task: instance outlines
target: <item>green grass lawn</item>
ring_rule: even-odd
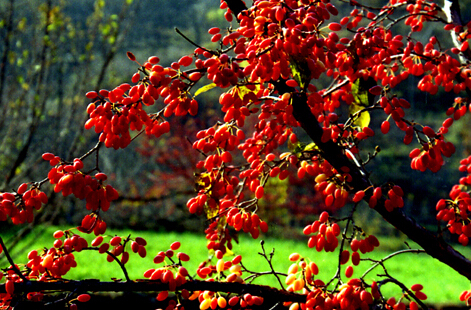
[[[469,281],[447,266],[424,254],[416,254],[408,253],[396,256],[385,262],[388,272],[409,287],[416,283],[424,284],[424,291],[428,296],[428,302],[435,305],[442,304],[459,304],[458,296],[464,290],[470,289]],[[167,250],[171,243],[178,240],[182,245],[179,251],[189,254],[191,259],[185,265],[192,275],[200,262],[208,258],[205,248],[206,241],[204,235],[169,233],[157,233],[149,231],[132,231],[128,230],[116,231],[110,230],[106,232],[111,236],[117,235],[126,236],[130,234],[134,237],[141,236],[147,240],[147,258],[142,258],[135,254],[131,253],[130,261],[127,265],[129,276],[133,279],[142,278],[145,270],[156,266],[152,261],[157,252]],[[286,272],[291,263],[288,258],[291,253],[296,252],[318,264],[320,272],[317,277],[327,282],[337,271],[336,254],[320,252],[308,248],[306,244],[307,240],[283,240],[266,238],[265,243],[265,249],[267,254],[275,249],[272,262],[276,271]],[[113,278],[123,278],[123,273],[115,262],[108,263],[105,256],[95,251],[84,251],[75,255],[79,268],[73,268],[66,276],[70,279],[80,279],[91,278],[103,280],[109,280]],[[258,254],[261,250],[260,241],[242,236],[239,244],[234,243],[233,253],[243,255],[242,263],[250,270],[259,271],[270,271],[269,265],[266,260]],[[14,260],[19,263],[24,262],[26,254],[30,250],[52,245],[53,240],[52,233],[58,228],[50,227],[41,234],[33,232],[14,249],[20,250],[30,242],[26,249],[20,253],[13,251]],[[397,238],[380,238],[380,248],[367,256],[378,260],[389,255],[391,251],[381,250],[402,247],[402,241]],[[388,295],[392,294],[398,298],[401,296],[400,290],[393,284],[388,284],[383,287],[383,292]],[[359,277],[373,264],[368,261],[363,261],[355,270],[354,277]],[[366,276],[367,280],[374,279],[378,280],[382,279],[379,275],[384,274],[382,267],[377,267]],[[264,276],[253,283],[276,285],[276,280],[274,276]],[[471,257],[471,250],[460,248],[467,257]],[[0,255],[2,269],[6,264],[4,258]],[[87,236],[87,240],[91,241],[94,236]]]

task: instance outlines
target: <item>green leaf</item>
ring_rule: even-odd
[[[310,82],[310,71],[307,62],[304,58],[291,56],[290,58],[290,62],[289,62],[291,70],[293,77],[300,87],[303,88]]]
[[[216,84],[215,83],[211,83],[211,84],[206,85],[200,88],[195,92],[194,97],[198,96],[200,94],[210,90],[215,87],[216,87]]]
[[[358,78],[352,85],[351,88],[351,92],[354,98],[356,104],[364,107],[373,105],[374,103],[375,95],[371,94],[368,90],[373,87],[377,85],[375,80],[370,77],[366,80],[362,78]]]
[[[310,151],[319,150],[317,146],[314,142],[312,142],[308,144],[298,141],[294,143],[292,143],[288,138],[288,147],[290,151],[298,157],[302,156],[302,152],[306,152]]]
[[[370,115],[368,111],[364,111],[360,113],[357,113],[366,107],[372,106],[374,103],[375,95],[371,94],[368,90],[372,87],[376,85],[376,81],[370,77],[367,79],[359,78],[352,84],[351,89],[351,93],[354,98],[354,102],[350,105],[349,109],[350,115],[354,115],[355,119],[353,124],[360,127],[367,127],[370,122]]]
[[[258,84],[254,85],[255,89],[253,90],[252,90],[246,86],[237,86],[237,92],[242,101],[246,95],[250,93],[258,93],[260,89],[260,85]]]
[[[370,122],[370,116],[369,112],[365,110],[364,112],[358,113],[358,116],[353,116],[356,118],[353,123],[353,124],[362,128],[368,126]],[[349,107],[350,116],[351,115],[353,115],[358,112],[364,109],[364,107],[355,103],[352,103]]]

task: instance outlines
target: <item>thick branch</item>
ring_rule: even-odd
[[[460,253],[454,249],[445,241],[418,224],[412,219],[407,216],[399,209],[389,212],[385,209],[384,202],[386,201],[383,199],[377,202],[375,209],[383,218],[418,244],[431,256],[454,269],[462,275],[471,280],[471,261],[467,259]],[[369,187],[370,183],[367,177],[362,174],[360,168],[346,158],[341,147],[331,141],[325,143],[321,141],[323,130],[320,126],[308,107],[305,95],[300,94],[293,97],[293,114],[303,128],[310,137],[323,152],[323,157],[334,167],[339,171],[344,167],[349,168],[352,179],[350,183],[354,191],[363,190]],[[371,188],[366,194],[365,199],[368,200],[372,193]]]
[[[15,283],[15,293],[23,293],[43,291],[82,292],[88,291],[93,292],[152,292],[165,291],[169,289],[169,285],[158,281],[152,281],[148,280],[135,282],[103,282],[91,279],[91,280],[72,281],[42,282],[31,281],[26,283]],[[178,290],[185,289],[189,291],[203,291],[205,290],[217,292],[223,292],[239,294],[249,293],[255,296],[263,297],[268,300],[284,302],[284,301],[301,302],[306,302],[306,295],[302,295],[279,290],[268,286],[248,284],[212,282],[192,280],[177,288]],[[0,293],[5,293],[5,283],[0,286]]]
[[[448,23],[451,23],[457,26],[463,26],[463,22],[461,16],[460,5],[458,0],[444,0],[443,11],[447,18]],[[450,31],[451,38],[455,47],[460,48],[462,44],[458,37],[458,33],[454,31]],[[460,59],[463,64],[471,58],[471,53],[468,48],[464,53],[460,53]]]
[[[247,9],[247,8],[243,1],[239,0],[226,0],[226,2],[228,6],[234,15],[237,17],[240,12]]]

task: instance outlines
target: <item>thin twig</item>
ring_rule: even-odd
[[[11,266],[11,268],[25,283],[30,281],[21,273],[21,272],[17,267],[13,261],[3,241],[2,237],[0,237],[0,245],[2,248],[7,259]]]
[[[104,252],[106,253],[112,257],[118,264],[122,270],[126,279],[127,282],[130,282],[131,280],[129,276],[126,268],[118,258],[118,257],[109,251]],[[84,250],[94,250],[98,251],[99,249],[100,248],[88,247],[83,249]]]
[[[387,260],[397,255],[407,253],[426,253],[426,251],[425,250],[417,249],[404,249],[406,250],[401,250],[393,253],[389,255],[378,261],[375,261],[375,264],[367,270],[364,273],[360,278],[362,279],[363,278],[370,272],[379,265],[381,265]]]
[[[176,27],[174,28],[177,33],[190,43],[196,47],[200,48],[205,51],[210,53],[215,54],[215,52],[207,49],[201,46],[194,42],[185,35],[177,28]]]
[[[274,254],[274,248],[270,254],[270,259],[266,254],[266,252],[264,246],[264,240],[260,240],[262,241],[260,242],[263,253],[258,253],[261,255],[265,258],[269,265],[273,275],[277,278],[278,282],[283,290],[285,290],[284,286],[283,286],[282,282],[279,277],[277,272],[275,271],[271,262]]]

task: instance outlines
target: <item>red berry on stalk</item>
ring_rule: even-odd
[[[132,61],[135,61],[136,60],[135,55],[131,52],[128,51],[126,54],[128,58]]]
[[[389,132],[390,128],[390,123],[386,120],[387,121],[383,121],[381,125],[381,131],[383,134],[387,134]]]
[[[81,302],[85,302],[89,301],[91,297],[90,296],[89,294],[82,294],[78,296],[77,299],[77,300]]]
[[[261,199],[263,197],[264,193],[264,187],[261,185],[259,185],[256,190],[255,192],[255,196],[257,199]]]
[[[342,28],[341,24],[334,22],[332,24],[331,22],[328,26],[328,28],[332,31],[338,31],[342,29]]]

